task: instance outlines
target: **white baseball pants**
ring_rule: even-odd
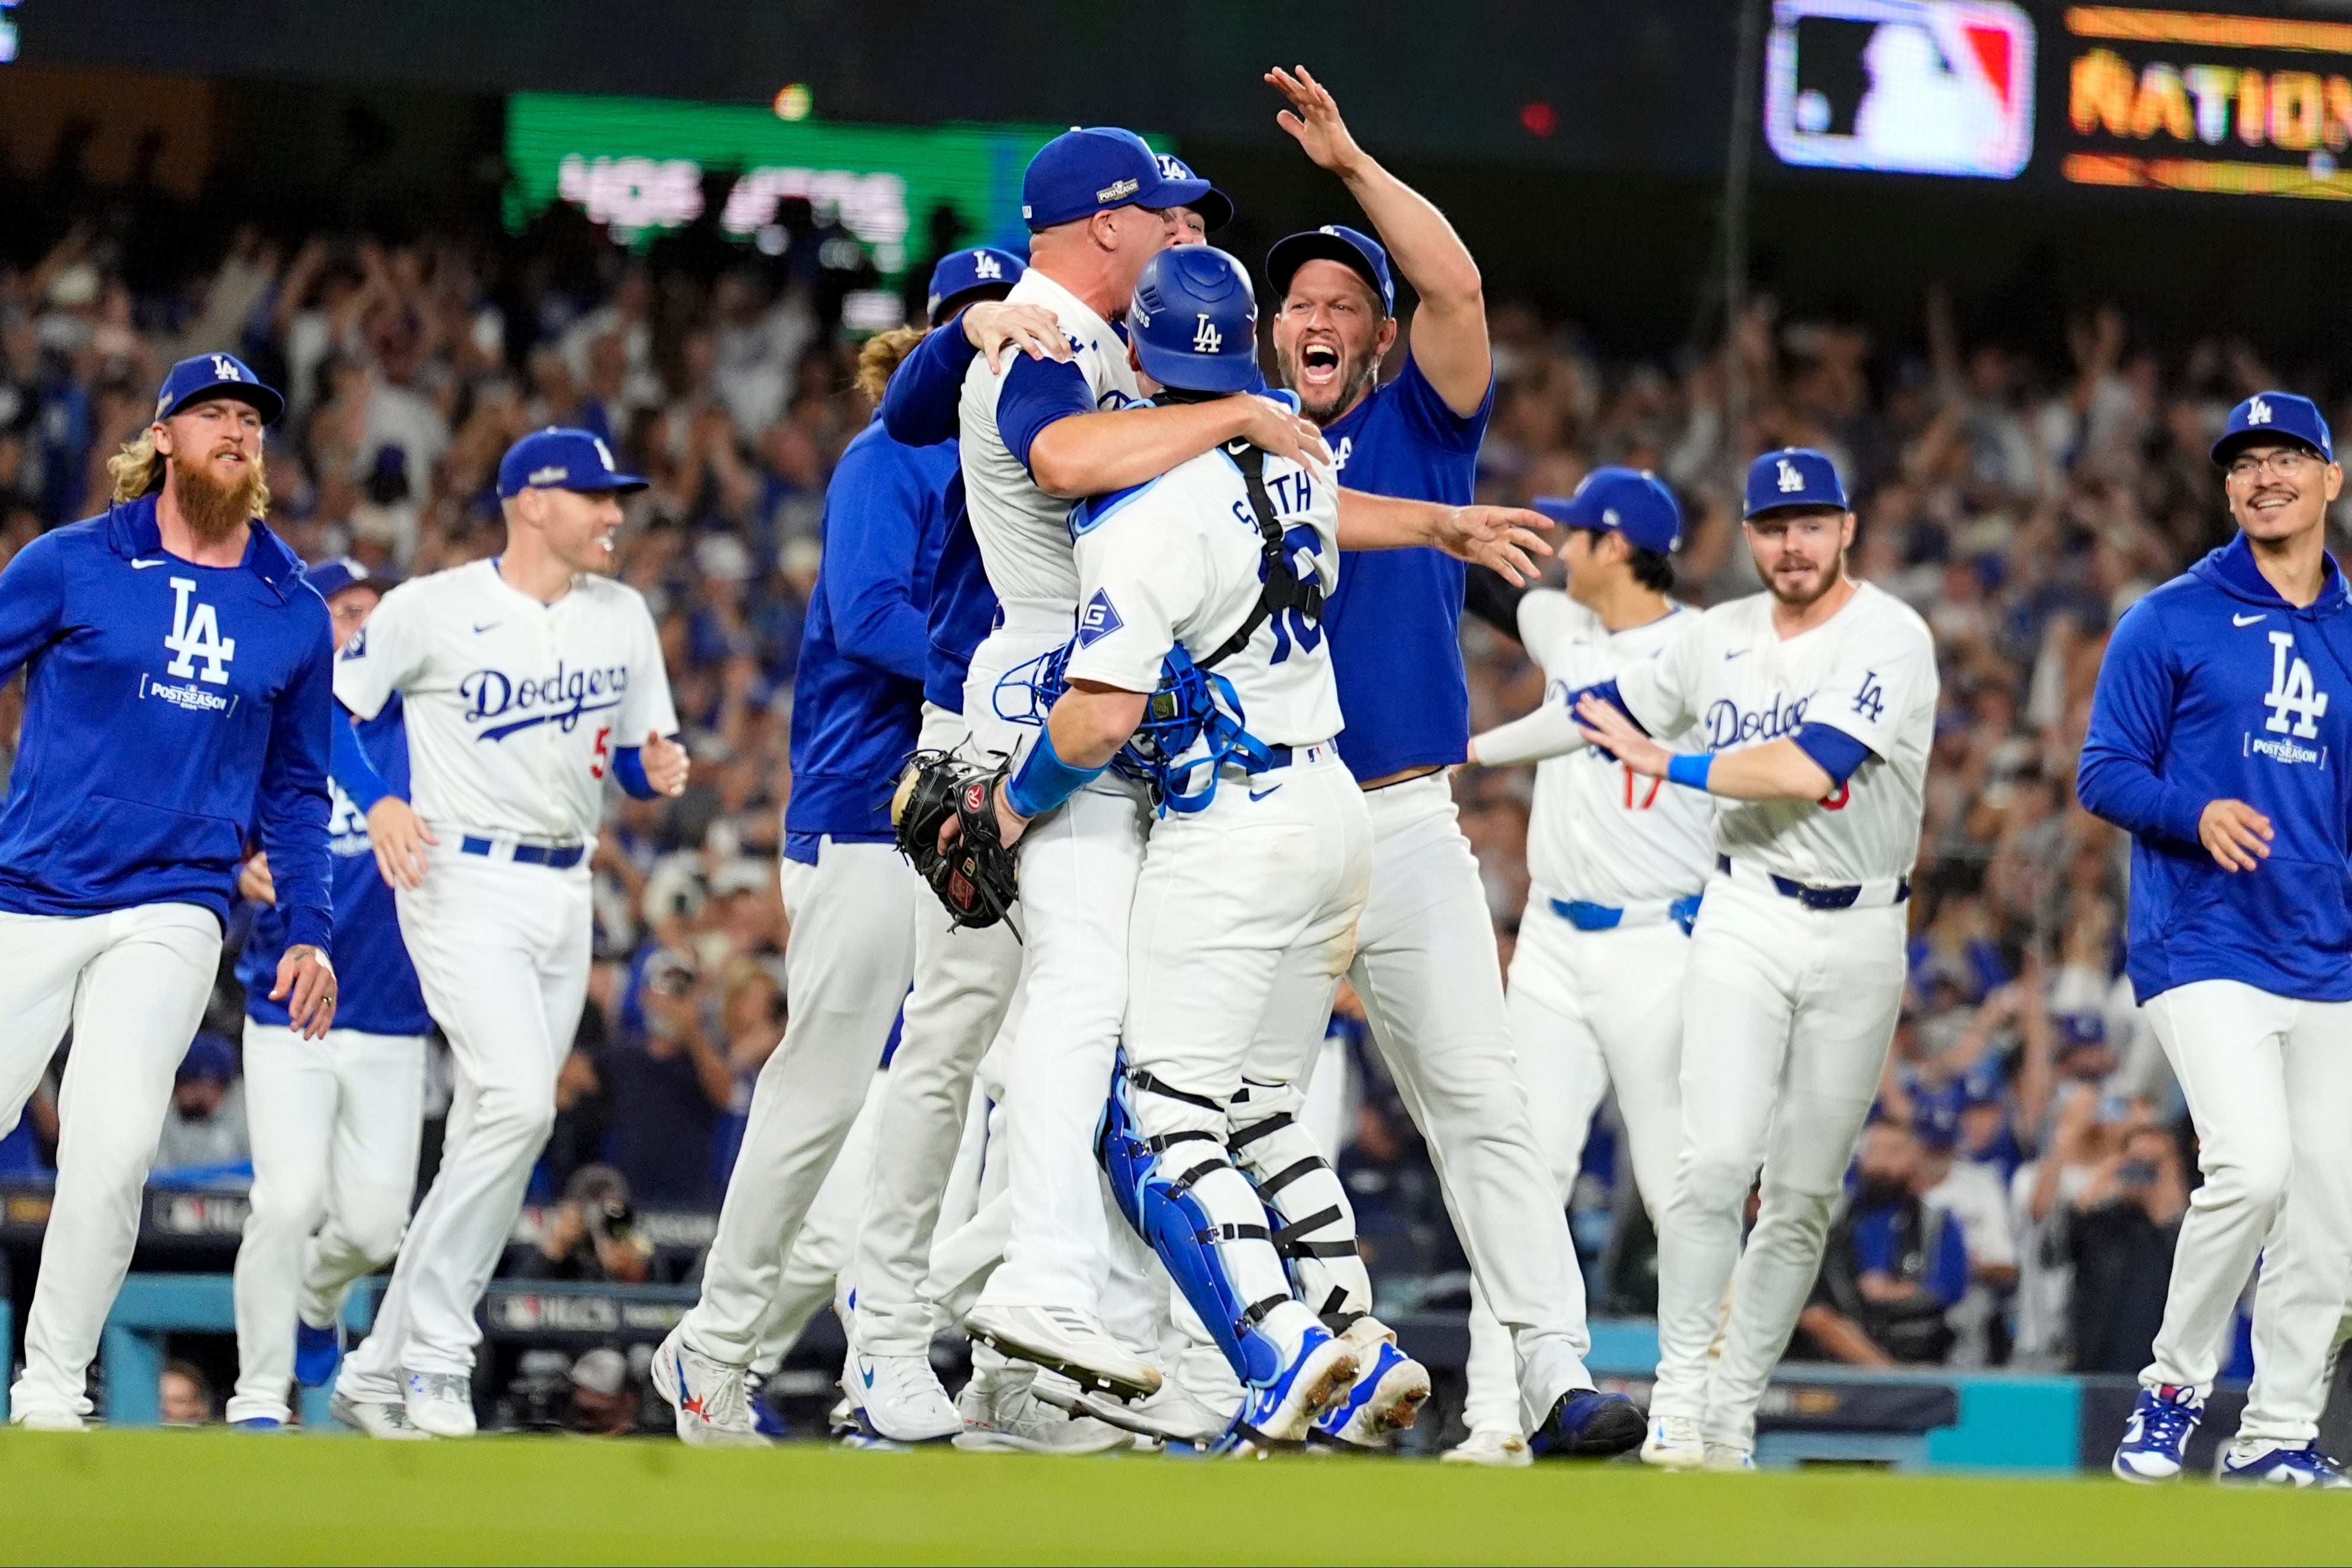
[[[368,1339],[347,1359],[337,1386],[350,1398],[379,1403],[399,1397],[404,1370],[468,1375],[480,1335],[474,1312],[513,1229],[534,1165],[554,1124],[556,1076],[577,1032],[591,958],[591,880],[584,864],[561,870],[503,859],[511,843],[499,841],[499,859],[458,853],[461,829],[440,825],[422,886],[396,894],[401,928],[429,1009],[449,1039],[457,1081],[438,1170],[401,1244],[394,1272]]]
[[[906,998],[913,972],[918,900],[930,895],[912,869],[890,843],[838,842],[827,837],[814,866],[786,859],[781,872],[791,932],[785,956],[790,1012],[783,1040],[759,1073],[744,1137],[705,1265],[701,1298],[682,1322],[686,1342],[698,1353],[748,1366],[760,1352],[762,1324],[780,1295],[787,1255],[866,1102],[891,1024]]]
[[[1373,873],[1350,978],[1408,1111],[1426,1138],[1453,1221],[1489,1304],[1512,1334],[1526,1428],[1539,1425],[1562,1393],[1593,1384],[1582,1360],[1590,1343],[1583,1291],[1560,1206],[1517,1076],[1494,931],[1475,856],[1463,834],[1446,776],[1441,772],[1367,793],[1374,836]]]
[[[1671,921],[1590,932],[1576,930],[1539,893],[1528,901],[1510,971],[1507,1002],[1518,1072],[1538,1140],[1563,1208],[1577,1179],[1591,1121],[1611,1087],[1614,1086],[1638,1189],[1654,1213],[1670,1192],[1682,1134],[1679,1085],[1684,980],[1691,940]],[[1509,1338],[1474,1281],[1465,1420],[1472,1430],[1517,1430],[1518,1405]]]
[[[819,1187],[785,1256],[775,1295],[762,1319],[751,1368],[762,1376],[772,1375],[815,1314],[831,1304],[845,1323],[846,1268],[858,1243],[863,1200],[874,1160],[876,1126],[890,1074],[880,1071],[871,1076],[867,1095],[831,1168]]]
[[[1019,984],[1024,949],[1008,923],[976,930],[955,927],[920,888],[917,900],[914,979],[877,1122],[877,1141],[892,1154],[871,1164],[852,1275],[856,1283],[854,1333],[869,1355],[926,1354],[935,1327],[923,1283],[946,1190],[968,1129],[974,1071],[1001,1030]],[[972,754],[963,716],[927,704],[920,747]]]
[[[1650,1414],[1701,1416],[1706,1440],[1751,1449],[1756,1408],[1815,1283],[1834,1203],[1878,1085],[1895,1026],[1906,974],[1906,904],[1822,911],[1718,874],[1710,879],[1688,953],[1680,1078],[1684,1128],[1671,1197],[1658,1214],[1661,1359]],[[1747,1195],[1761,1166],[1761,1209],[1743,1253],[1740,1238]],[[1710,1375],[1708,1360],[1727,1286],[1733,1296],[1723,1351]]]
[[[161,903],[86,916],[0,915],[0,1136],[13,1130],[70,1023],[75,1038],[60,1085],[58,1172],[25,1343],[25,1367],[11,1391],[11,1415],[19,1421],[31,1412],[90,1415],[87,1373],[136,1247],[143,1187],[171,1100],[176,1071],[193,1040],[216,974],[223,932],[214,914],[199,905]]]
[[[2179,1229],[2165,1313],[2142,1385],[2184,1385],[2210,1394],[2236,1303],[2259,1253],[2262,1271],[2252,1313],[2255,1372],[2239,1436],[2297,1446],[2314,1440],[2326,1393],[2325,1365],[2346,1301],[2352,1296],[2352,1003],[2301,1002],[2238,982],[2210,979],[2177,987],[2151,999],[2146,1009],[2183,1090],[2199,1137],[2199,1164],[2204,1175]]]
[[[288,1391],[292,1378],[296,1320],[322,1328],[339,1316],[351,1283],[395,1257],[418,1175],[426,1037],[377,1035],[336,1028],[320,1041],[247,1019],[244,1035],[244,1061],[255,1180],[234,1274],[239,1375],[226,1419],[289,1419]]]

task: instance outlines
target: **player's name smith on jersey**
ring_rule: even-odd
[[[629,679],[626,665],[588,670],[569,669],[560,661],[552,674],[540,678],[515,678],[495,669],[480,669],[461,678],[458,694],[470,705],[463,716],[467,723],[478,723],[512,713],[523,716],[482,730],[478,740],[498,740],[520,730],[553,722],[569,733],[584,714],[619,706]]]
[[[227,713],[233,709],[237,700],[236,695],[206,689],[195,682],[170,683],[157,679],[143,672],[139,676],[141,697],[160,699],[191,712]]]
[[[2263,756],[2288,765],[2316,764],[2325,767],[2327,748],[2324,746],[2315,749],[2298,743],[2293,738],[2257,737],[2248,731],[2244,738],[2244,754]]]
[[[1712,751],[1793,735],[1802,726],[1811,697],[1788,699],[1776,693],[1769,706],[1759,710],[1745,711],[1732,699],[1721,698],[1710,705],[1703,717]]]

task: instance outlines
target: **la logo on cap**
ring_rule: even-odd
[[[975,256],[975,276],[980,278],[994,280],[1002,278],[1002,267],[993,256],[983,252]]]
[[[2260,425],[2271,423],[2273,417],[2273,412],[2269,404],[2259,394],[2250,401],[2247,416],[2248,425]]]
[[[1804,488],[1803,477],[1794,465],[1786,457],[1777,461],[1778,489],[1783,494],[1797,493]]]

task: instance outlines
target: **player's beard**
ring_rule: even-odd
[[[1843,575],[1844,556],[1842,551],[1829,565],[1802,580],[1807,586],[1800,590],[1796,581],[1776,571],[1768,580],[1767,587],[1777,601],[1793,610],[1801,610],[1816,602],[1836,586]]]
[[[1320,402],[1303,383],[1299,374],[1298,350],[1295,349],[1280,356],[1280,368],[1287,385],[1300,397],[1300,415],[1318,425],[1326,424],[1348,412],[1368,392],[1380,366],[1375,356],[1349,365],[1346,375],[1334,382]]]
[[[182,517],[199,542],[218,544],[234,536],[236,528],[253,517],[265,481],[261,461],[257,458],[245,465],[240,479],[226,486],[214,480],[209,463],[171,465],[169,477],[173,497]]]

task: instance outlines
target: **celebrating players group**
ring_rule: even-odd
[[[1349,1199],[1313,1127],[1309,1081],[1339,987],[1350,984],[1435,1165],[1475,1276],[1466,1463],[1626,1453],[1671,1469],[1750,1467],[1761,1395],[1803,1307],[1896,1024],[1938,672],[1919,616],[1845,570],[1857,523],[1832,463],[1809,449],[1764,454],[1748,472],[1743,528],[1766,591],[1698,612],[1670,598],[1681,511],[1655,477],[1610,467],[1528,512],[1471,504],[1495,379],[1477,266],[1440,213],[1355,145],[1329,94],[1304,69],[1269,72],[1284,127],[1361,211],[1274,245],[1258,276],[1210,243],[1232,200],[1125,130],[1076,129],[1039,151],[1023,181],[1030,256],[967,249],[938,264],[927,323],[871,340],[860,373],[882,406],[835,470],[795,692],[784,860],[791,1024],[761,1073],[696,1303],[654,1355],[653,1380],[690,1444],[766,1442],[757,1384],[829,1293],[849,1330],[842,1406],[852,1442],[1039,1450],[1381,1448],[1429,1396],[1428,1374],[1376,1317]],[[283,1426],[292,1384],[332,1385],[336,1416],[383,1439],[470,1436],[478,1308],[547,1135],[590,965],[590,857],[609,779],[639,797],[680,794],[688,774],[652,617],[609,570],[630,476],[593,435],[552,427],[517,442],[499,469],[507,544],[498,558],[394,586],[345,561],[305,569],[267,528],[262,434],[282,401],[232,356],[173,366],[148,432],[114,459],[111,509],[31,543],[0,575],[0,671],[27,673],[25,732],[0,829],[0,1090],[13,1123],[69,1025],[57,1193],[10,1416],[29,1428],[81,1428],[89,1362],[131,1258],[157,1133],[238,894],[267,905],[243,956],[257,1185],[236,1275],[239,1426]],[[2080,797],[2135,834],[2130,970],[2188,1095],[2206,1174],[2182,1232],[2166,1320],[2116,1472],[2143,1481],[2176,1476],[2257,1252],[2256,1383],[2224,1479],[2347,1485],[2315,1442],[2324,1369],[2352,1282],[2352,805],[2348,597],[2322,531],[2342,478],[2315,407],[2273,392],[2242,403],[2216,448],[2240,537],[2124,617],[2102,673]],[[1660,1363],[1648,1416],[1591,1378],[1581,1278],[1563,1215],[1589,1119],[1612,1086],[1659,1237]],[[1507,988],[1446,769],[1538,761],[1527,908]],[[1465,607],[1523,643],[1549,682],[1535,713],[1473,738],[1456,625]],[[443,1158],[412,1218],[425,1036],[438,1023],[458,1067]],[[351,1282],[397,1256],[369,1337],[346,1355],[340,1322]],[[971,1336],[973,1375],[950,1400],[929,1349],[951,1326]],[[1261,297],[1284,388],[1259,371]],[[1527,586],[1557,555],[1566,591]]]

